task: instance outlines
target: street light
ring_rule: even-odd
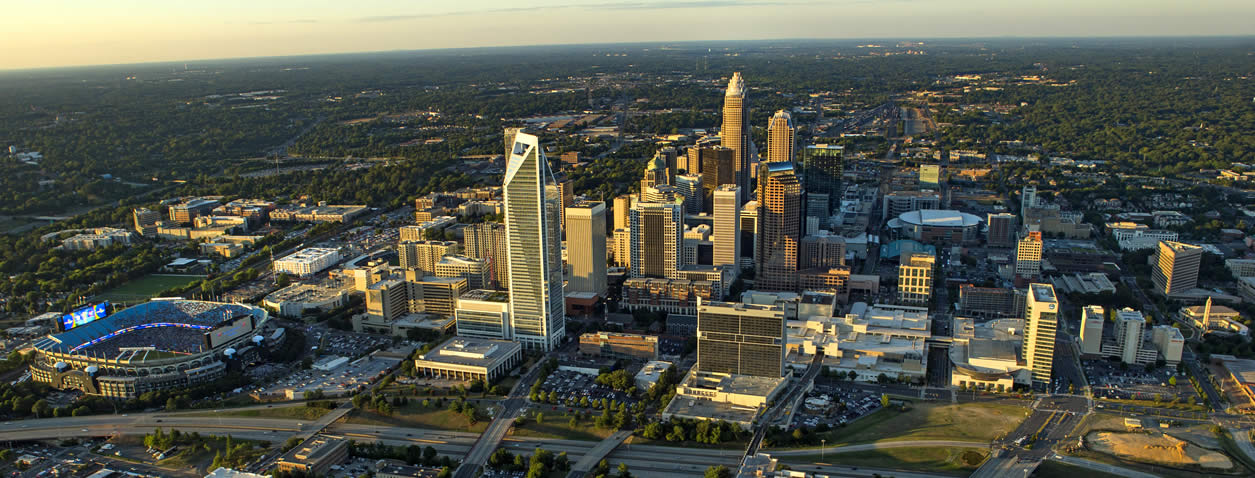
[[[821,439],[821,462],[824,462],[824,454],[826,443],[826,439]]]

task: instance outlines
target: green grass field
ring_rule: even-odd
[[[966,476],[978,468],[988,455],[988,450],[977,448],[921,447],[917,448],[896,448],[858,452],[820,455],[811,455],[792,457],[781,457],[782,462],[794,464],[810,464],[823,463],[838,464],[842,466],[853,466],[918,471]]]
[[[990,441],[1013,430],[1026,418],[1027,408],[1016,405],[985,403],[948,404],[926,403],[914,403],[905,413],[894,408],[880,410],[847,426],[834,429],[825,434],[828,445],[867,443],[883,441],[927,440],[951,440]]]
[[[374,412],[357,409],[349,413],[347,423],[353,423],[391,427],[410,427],[475,432],[484,432],[491,420],[483,417],[476,424],[471,424],[465,415],[453,412],[445,408],[424,408],[419,404],[411,404],[397,408],[391,416],[385,416]]]
[[[220,416],[243,417],[270,418],[282,418],[308,420],[315,420],[330,412],[331,410],[319,407],[295,406],[257,409],[239,410],[226,410],[216,413],[212,412],[188,414],[194,416]]]
[[[1031,476],[1035,478],[1074,478],[1078,477],[1097,478],[1117,478],[1120,476],[1096,471],[1086,468],[1067,464],[1051,460],[1046,460],[1037,468]]]
[[[575,440],[592,441],[599,441],[612,434],[613,430],[597,428],[593,420],[578,420],[575,427],[570,426],[571,415],[565,414],[544,414],[543,423],[536,423],[534,416],[529,415],[527,419],[523,425],[515,425],[510,433],[515,436]]]
[[[118,302],[140,302],[156,296],[161,292],[174,287],[185,286],[195,281],[202,279],[206,276],[194,275],[177,275],[151,274],[135,280],[128,282],[95,297],[94,300],[101,301],[107,300]]]

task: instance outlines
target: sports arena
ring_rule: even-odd
[[[265,339],[256,333],[270,317],[264,309],[245,305],[176,299],[158,299],[119,311],[109,316],[36,340],[33,344],[36,355],[30,367],[32,379],[51,384],[54,388],[80,390],[87,394],[123,399],[136,397],[150,391],[184,387],[214,380],[224,375],[230,367],[255,360]]]

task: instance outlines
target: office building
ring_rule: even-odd
[[[349,441],[341,437],[319,435],[305,442],[284,454],[277,462],[277,468],[279,472],[292,474],[299,473],[308,476],[321,476],[329,473],[331,468],[347,460],[349,456]]]
[[[759,201],[748,201],[741,207],[741,221],[740,225],[741,237],[740,247],[741,265],[742,268],[753,267],[759,246],[757,240],[760,206]],[[742,190],[742,200],[748,192],[747,190]]]
[[[768,153],[766,161],[771,162],[793,162],[796,140],[796,130],[793,124],[791,115],[787,111],[778,110],[770,120],[768,127]]]
[[[674,177],[674,187],[676,192],[684,198],[685,210],[686,214],[695,215],[704,212],[705,192],[702,186],[702,178],[697,175],[689,175],[678,175]]]
[[[1017,243],[1015,270],[1015,277],[1017,281],[1031,281],[1039,279],[1041,275],[1042,245],[1042,232],[1030,229],[1027,235]]]
[[[614,218],[613,225],[614,229],[625,229],[629,228],[629,213],[632,202],[632,197],[625,194],[614,198],[614,205],[612,213]]]
[[[730,184],[740,186],[737,179],[735,150],[722,146],[696,148],[697,154],[702,165],[701,173],[704,198],[712,198],[714,193],[719,187]],[[742,186],[742,199],[743,203],[747,198],[749,189]],[[711,207],[706,207],[703,212],[710,212]],[[709,206],[709,201],[704,204]]]
[[[566,230],[568,261],[571,269],[566,290],[570,292],[588,292],[604,296],[607,288],[606,212],[604,202],[585,202],[566,208],[567,224]]]
[[[579,340],[579,353],[586,356],[620,359],[649,361],[656,359],[658,354],[658,336],[604,332],[583,333]]]
[[[843,192],[842,185],[842,179],[844,167],[843,155],[844,147],[839,145],[821,144],[807,146],[801,150],[801,168],[804,187],[808,195],[826,195],[829,201],[828,210],[833,212],[839,208]]]
[[[818,231],[817,234],[804,236],[800,242],[799,263],[799,269],[822,268],[829,268],[842,266],[845,264],[846,246],[845,240],[842,236],[830,234],[825,231]]]
[[[1034,385],[1046,386],[1051,382],[1052,374],[1055,339],[1058,322],[1059,305],[1053,287],[1048,284],[1032,283],[1029,287],[1024,314],[1025,326],[1022,344],[1022,354],[1032,374]]]
[[[210,215],[213,209],[221,204],[218,200],[201,198],[192,198],[182,202],[170,205],[168,209],[168,217],[170,221],[180,224],[191,224],[196,217]]]
[[[511,318],[516,339],[529,349],[547,352],[557,345],[565,333],[565,315],[560,240],[561,199],[553,186],[553,176],[537,137],[526,133],[518,133],[508,163],[503,187],[504,193],[509,275],[511,298]]]
[[[696,370],[701,372],[778,378],[784,375],[785,339],[786,321],[783,308],[772,306],[703,301],[698,308],[697,332],[698,344]]]
[[[1255,259],[1225,259],[1225,267],[1237,278],[1255,277]]]
[[[907,212],[923,210],[935,210],[941,208],[940,196],[934,191],[918,191],[900,190],[885,193],[882,199],[882,210],[885,218],[893,218],[898,217]]]
[[[614,230],[612,234],[612,244],[611,248],[614,256],[614,264],[618,267],[630,268],[631,250],[631,229],[627,227]]]
[[[987,244],[991,247],[1010,247],[1016,244],[1017,230],[1017,218],[1014,214],[1006,213],[999,213],[987,215],[987,225],[988,229],[987,240]]]
[[[713,194],[713,265],[723,267],[732,271],[735,277],[740,271],[739,250],[741,245],[740,220],[742,190],[734,184],[726,184],[720,186]]]
[[[458,253],[458,243],[451,241],[424,241],[404,241],[399,243],[397,249],[400,266],[406,269],[412,269],[421,271],[425,274],[430,274],[434,272],[436,263],[440,261],[443,256]]]
[[[998,318],[1021,317],[1024,310],[1024,297],[1023,290],[1010,289],[993,287],[977,287],[971,284],[964,284],[959,287],[959,310],[962,315],[980,318]]]
[[[920,166],[919,173],[919,184],[921,189],[936,190],[940,189],[940,185],[941,169],[940,165],[934,164],[926,164]]]
[[[508,287],[509,281],[509,268],[507,262],[507,246],[506,225],[499,223],[480,223],[466,226],[463,231],[465,245],[463,251],[467,256],[485,261],[488,265],[493,279],[493,288],[504,289]]]
[[[460,277],[442,277],[417,275],[414,271],[406,271],[407,296],[409,303],[409,313],[427,313],[447,318],[454,316],[458,298],[469,290],[468,281]]]
[[[1103,330],[1106,319],[1104,307],[1096,305],[1083,307],[1082,314],[1082,323],[1080,333],[1080,346],[1082,355],[1097,355],[1101,353],[1101,348],[1103,337]]]
[[[1141,347],[1146,323],[1144,316],[1140,312],[1126,308],[1117,312],[1115,324],[1115,340],[1119,351],[1117,355],[1121,361],[1127,364],[1136,364]]]
[[[273,268],[276,273],[285,273],[302,277],[308,277],[332,266],[342,260],[338,249],[324,248],[305,248],[295,253],[274,261]]]
[[[509,316],[509,293],[500,291],[480,289],[469,291],[461,295],[456,301],[455,317],[457,329],[457,335],[464,337],[487,339],[509,340],[513,338]]]
[[[630,214],[630,277],[673,277],[676,271],[682,265],[683,235],[683,202],[638,202],[633,207]]]
[[[725,92],[723,111],[722,126],[720,132],[722,146],[729,148],[733,151],[734,159],[734,172],[736,179],[735,183],[745,191],[749,191],[751,187],[750,154],[752,148],[750,133],[750,110],[747,104],[747,89],[744,80],[739,71],[734,73]]]
[[[408,291],[409,287],[403,280],[390,279],[374,283],[367,287],[365,292],[366,314],[378,318],[377,322],[386,322],[394,320],[410,312]]]
[[[1184,337],[1180,330],[1170,325],[1160,325],[1152,328],[1152,342],[1160,356],[1163,358],[1168,366],[1176,366],[1181,360],[1184,348]]]
[[[1161,241],[1158,246],[1158,254],[1152,274],[1152,280],[1157,292],[1169,296],[1189,291],[1197,287],[1201,260],[1203,249],[1198,246],[1177,242]]]
[[[523,362],[523,348],[518,342],[464,337],[454,337],[426,353],[419,355],[415,362],[415,371],[419,376],[436,377],[452,380],[470,381],[479,380],[486,384],[506,375]]]
[[[133,210],[133,217],[134,227],[137,233],[146,237],[155,235],[157,231],[157,223],[162,221],[162,216],[159,212],[150,210],[146,208],[138,208]]]
[[[899,299],[902,303],[918,305],[927,304],[930,300],[933,283],[933,274],[936,258],[932,253],[912,253],[901,257],[898,272],[899,279],[898,284]]]
[[[801,186],[791,162],[770,162],[761,167],[759,200],[761,204],[757,240],[759,245],[755,254],[756,274],[755,289],[767,291],[797,291],[798,252],[802,233],[801,215],[802,205],[802,195]]]
[[[642,310],[654,312],[665,312],[673,316],[695,317],[697,313],[698,300],[707,301],[721,298],[720,285],[707,281],[696,281],[684,279],[646,278],[630,278],[625,280],[622,289],[623,307],[628,310]]]
[[[1022,187],[1021,198],[1021,207],[1020,211],[1021,215],[1025,215],[1029,213],[1029,210],[1038,206],[1037,190],[1035,186],[1030,185]]]
[[[648,161],[640,183],[640,190],[643,194],[647,189],[657,186],[670,184],[670,177],[668,172],[665,158],[660,153],[656,153],[651,160]]]
[[[468,287],[472,289],[481,289],[488,288],[493,281],[488,262],[481,260],[459,255],[442,256],[434,266],[433,276],[446,278],[457,277],[466,279]]]
[[[365,205],[329,205],[323,200],[314,205],[301,204],[293,206],[278,208],[270,212],[270,218],[272,222],[292,221],[309,222],[349,222],[358,217],[365,214],[369,211],[369,207]]]

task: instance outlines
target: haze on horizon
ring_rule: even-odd
[[[1141,1],[1027,0],[1019,3],[996,0],[562,0],[555,2],[532,0],[475,0],[464,2],[359,0],[353,2],[322,0],[289,0],[186,2],[143,0],[96,1],[70,0],[58,2],[20,2],[6,7],[0,26],[6,33],[0,48],[0,69],[10,69],[376,51],[524,45],[729,40],[880,38],[1181,36],[1230,36],[1255,34],[1255,1],[1219,0],[1207,2]]]

